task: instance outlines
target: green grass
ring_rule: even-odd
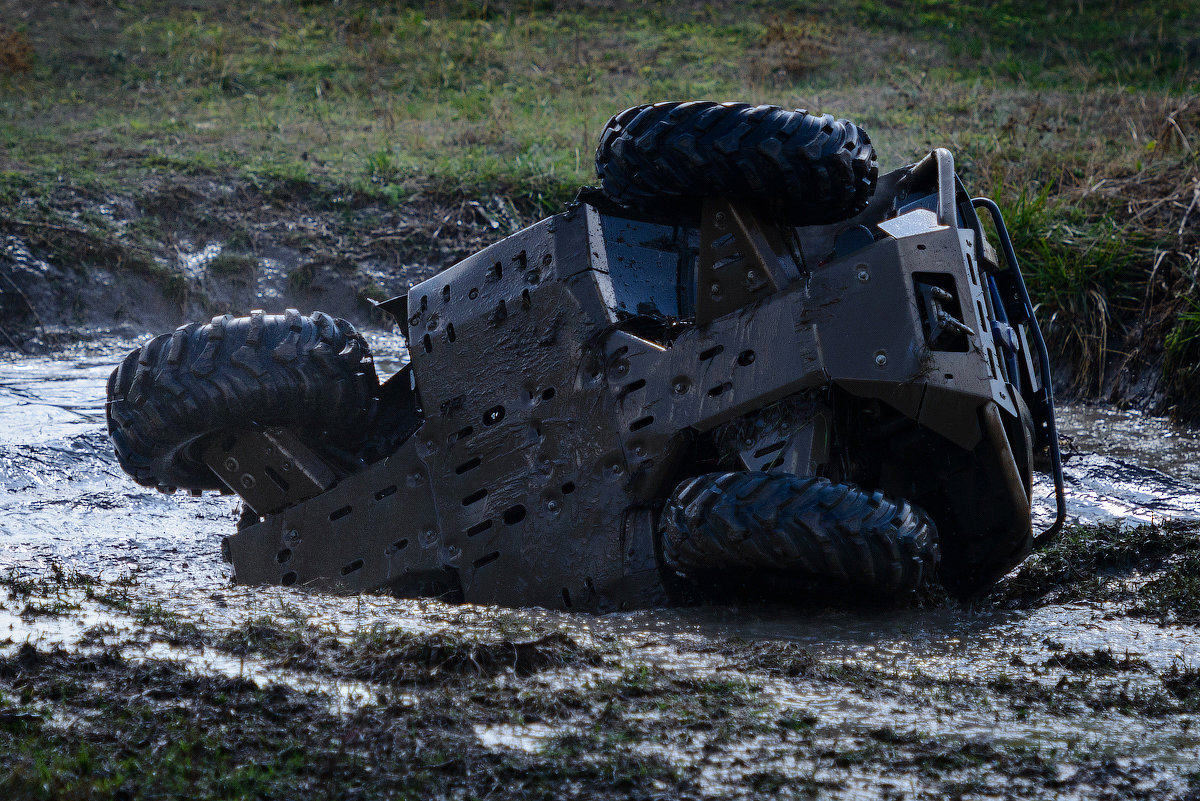
[[[913,140],[937,134],[988,135],[1005,122],[1006,108],[973,132],[956,120],[1000,88],[1123,91],[1130,86],[1162,93],[1194,91],[1200,64],[1196,4],[1177,0],[1152,5],[1085,2],[1060,10],[1056,4],[1011,0],[990,5],[926,1],[905,8],[868,0],[819,8],[806,4],[616,4],[492,3],[481,9],[458,4],[226,2],[214,0],[184,6],[132,0],[94,11],[78,7],[22,13],[35,54],[33,70],[4,77],[0,137],[19,171],[92,170],[104,177],[128,171],[235,172],[259,178],[305,182],[325,177],[366,190],[397,186],[479,194],[494,192],[564,197],[589,178],[596,134],[611,112],[647,100],[701,96],[814,106],[884,124],[890,136],[878,136],[886,158],[903,161],[920,155]],[[925,84],[961,90],[948,104],[937,102]],[[897,121],[907,130],[889,142]]]
[[[1000,599],[1027,603],[1062,602],[1081,599],[1100,600],[1112,597],[1129,601],[1131,613],[1169,623],[1200,623],[1200,522],[1167,520],[1162,523],[1128,526],[1117,523],[1069,526],[1046,548],[1034,556],[997,587],[996,595]],[[1140,575],[1148,578],[1128,586],[1125,580]]]

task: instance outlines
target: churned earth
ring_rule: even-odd
[[[1200,437],[1145,415],[1071,406],[1061,416],[1077,452],[1066,464],[1072,526],[1049,550],[1032,558],[976,606],[936,600],[908,609],[744,606],[654,610],[599,616],[468,606],[370,596],[341,598],[294,589],[233,587],[218,542],[235,524],[236,502],[223,496],[167,496],[137,486],[120,472],[103,430],[104,383],[115,360],[138,341],[100,336],[44,357],[8,356],[0,375],[0,795],[7,798],[195,797],[472,798],[1194,799],[1200,797],[1200,470],[1190,460]],[[401,341],[382,332],[368,332],[385,371],[404,357]],[[1038,522],[1052,517],[1049,482],[1041,480]]]

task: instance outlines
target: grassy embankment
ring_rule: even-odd
[[[935,145],[950,146],[970,187],[996,197],[1005,208],[1048,333],[1075,390],[1103,393],[1128,359],[1161,363],[1170,406],[1183,417],[1200,414],[1200,167],[1200,6],[1193,0],[1146,4],[1090,0],[1067,4],[1006,0],[986,5],[926,1],[903,5],[867,0],[820,6],[802,3],[666,4],[534,2],[328,3],[116,0],[104,4],[1,2],[0,10],[0,228],[23,239],[37,254],[81,270],[96,266],[150,274],[181,304],[196,293],[178,267],[179,240],[226,245],[213,273],[252,279],[260,250],[282,242],[339,265],[367,297],[383,293],[355,264],[444,264],[523,222],[558,209],[592,174],[594,139],[609,114],[634,103],[669,98],[740,99],[827,111],[854,119],[872,131],[885,169],[914,160]],[[300,264],[292,285],[312,280],[313,266]]]

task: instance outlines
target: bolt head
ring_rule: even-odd
[[[721,294],[721,287],[719,283],[715,282],[711,284],[710,291],[712,295],[716,296]]]
[[[240,478],[240,482],[243,487],[247,489],[252,489],[256,483],[254,476],[249,473],[244,473]]]
[[[237,459],[233,457],[229,457],[225,460],[224,465],[225,469],[229,472],[237,472],[240,466]]]
[[[677,394],[682,394],[686,392],[688,388],[687,383],[682,381],[678,381],[673,384],[673,391]]]
[[[857,274],[857,278],[859,282],[863,283],[867,283],[870,278],[869,272],[865,269],[860,269]]]
[[[883,367],[887,365],[888,361],[886,354],[882,352],[876,354],[874,359],[876,366]]]
[[[546,502],[546,509],[551,513],[556,513],[560,510],[560,505],[558,501],[551,499]]]

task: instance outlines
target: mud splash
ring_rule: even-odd
[[[611,776],[664,797],[760,797],[779,793],[828,798],[983,797],[999,791],[1026,798],[1184,798],[1200,767],[1200,627],[1132,616],[1122,602],[1102,599],[1009,609],[997,603],[902,610],[748,607],[655,610],[598,617],[366,597],[338,598],[279,588],[251,590],[232,586],[217,543],[234,526],[236,502],[220,495],[167,497],[135,485],[117,467],[104,431],[105,380],[117,359],[136,342],[104,340],[47,357],[11,359],[0,365],[0,572],[0,659],[75,670],[66,654],[119,653],[118,673],[169,665],[173,676],[205,676],[303,693],[311,713],[361,721],[385,708],[408,715],[458,691],[453,725],[455,746],[488,763],[541,766],[561,779],[571,759],[590,766],[574,780],[611,796]],[[1071,407],[1061,419],[1080,452],[1066,464],[1070,516],[1077,522],[1200,519],[1196,435],[1135,414]],[[469,668],[496,644],[531,640],[556,650],[534,670]],[[22,715],[62,715],[56,701],[32,694]],[[1053,511],[1049,482],[1038,481],[1038,519],[1048,523]],[[470,783],[451,772],[434,782],[442,790]],[[370,335],[380,351],[397,348],[399,339]],[[403,354],[377,363],[384,375],[397,369]],[[0,664],[0,718],[9,690]],[[1135,584],[1147,580],[1134,569],[1119,580]]]

